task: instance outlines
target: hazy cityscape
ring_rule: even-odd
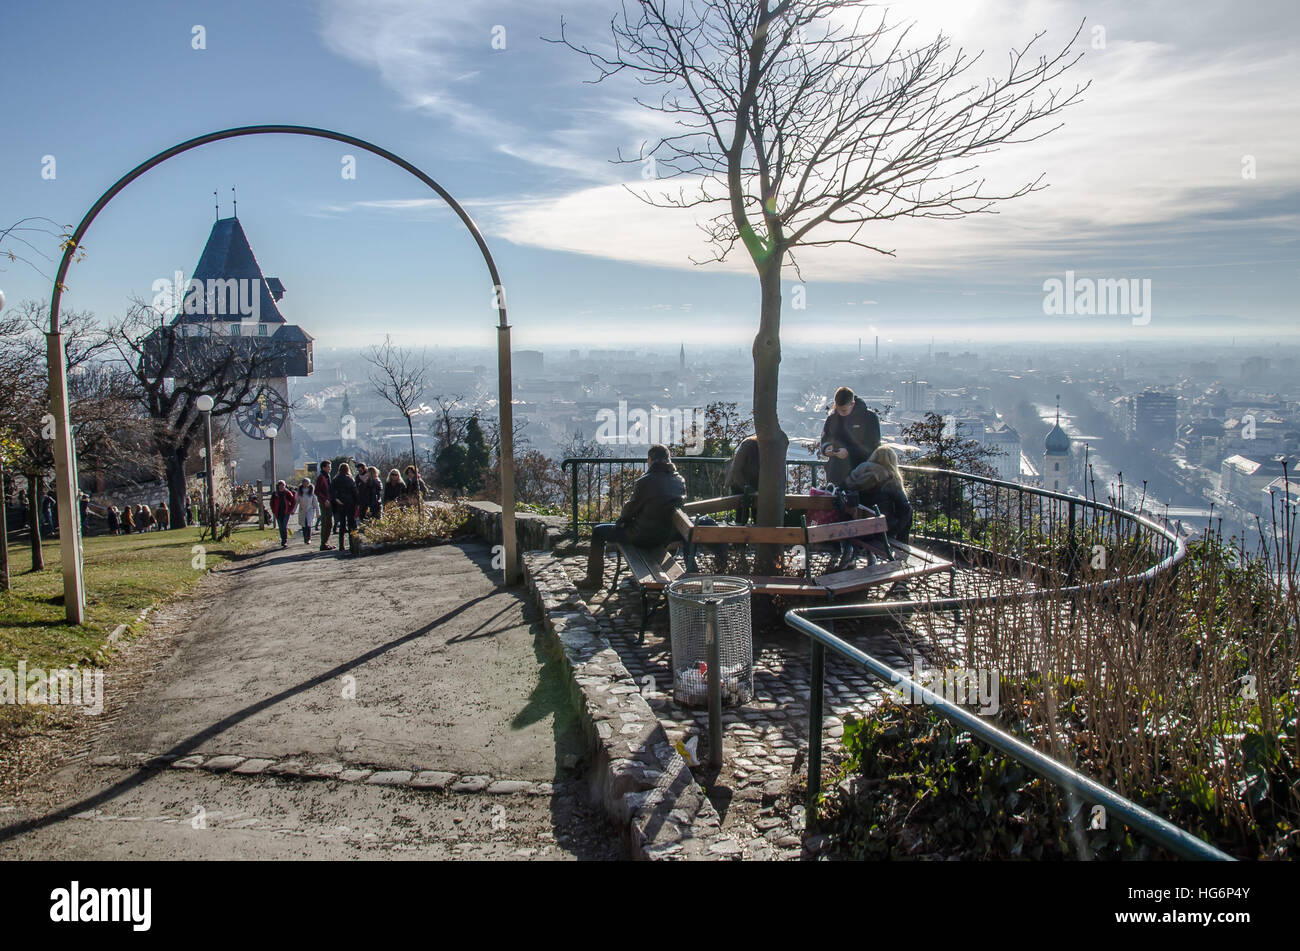
[[[900,428],[930,412],[941,414],[960,435],[997,449],[992,461],[1001,479],[1117,502],[1141,510],[1191,539],[1213,526],[1255,548],[1296,516],[1300,492],[1294,473],[1300,457],[1300,379],[1296,372],[1300,347],[1293,343],[1226,342],[1074,345],[1066,350],[1049,342],[982,346],[970,340],[881,346],[871,337],[847,347],[784,347],[779,418],[792,443],[791,458],[808,456],[797,440],[816,440],[837,386],[850,384],[881,417],[883,438],[897,441]],[[532,448],[554,457],[576,443],[596,441],[601,412],[626,407],[700,412],[712,402],[734,402],[743,417],[752,411],[752,364],[742,350],[677,345],[669,348],[612,350],[585,347],[515,352],[515,420]],[[291,381],[294,417],[300,431],[294,458],[299,467],[347,450],[362,455],[387,443],[400,451],[407,441],[407,423],[374,391],[362,353],[317,349],[315,374]],[[495,354],[485,349],[427,349],[432,372],[415,440],[422,451],[436,451],[441,414],[489,416],[495,412]],[[1047,459],[1044,441],[1055,423],[1058,396],[1061,428],[1071,437],[1067,457]],[[355,416],[355,439],[341,440],[341,418]],[[649,444],[645,439],[619,449],[613,454],[636,457]]]

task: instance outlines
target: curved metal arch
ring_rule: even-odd
[[[160,164],[176,156],[212,142],[252,135],[277,134],[301,135],[341,142],[378,156],[407,171],[435,192],[457,215],[476,242],[489,271],[498,312],[499,404],[501,437],[502,527],[506,584],[515,582],[517,563],[514,523],[512,420],[509,331],[504,290],[499,272],[480,230],[462,206],[432,177],[400,156],[361,138],[318,127],[276,124],[235,127],[191,138],[154,155],[118,179],[90,208],[65,245],[52,290],[47,355],[49,365],[51,394],[56,424],[56,481],[61,524],[68,527],[61,534],[66,617],[70,623],[81,624],[84,613],[84,589],[78,516],[75,503],[76,479],[75,462],[68,415],[64,349],[59,327],[60,305],[69,266],[90,226],[106,205],[132,182]]]

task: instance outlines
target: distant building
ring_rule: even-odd
[[[1260,494],[1275,479],[1283,475],[1283,459],[1270,459],[1262,462],[1237,454],[1224,459],[1221,468],[1220,492],[1232,503],[1249,514],[1257,511]]]
[[[519,376],[541,376],[544,371],[544,356],[541,351],[529,350],[514,351],[513,360],[514,372]]]
[[[1260,517],[1266,543],[1274,539],[1285,545],[1289,535],[1292,554],[1300,554],[1300,484],[1290,477],[1279,476],[1268,482],[1261,491]]]
[[[929,385],[927,381],[919,381],[915,377],[910,381],[903,381],[902,386],[902,408],[904,412],[923,413],[928,409],[928,391]]]
[[[982,443],[997,452],[989,461],[995,469],[999,479],[1015,482],[1020,480],[1024,472],[1022,462],[1021,437],[1017,430],[1007,424],[1000,424],[993,428],[986,428]]]
[[[1042,479],[1044,488],[1057,492],[1068,492],[1071,466],[1071,439],[1060,425],[1059,401],[1058,401],[1056,421],[1045,438],[1044,445]]]
[[[1137,395],[1133,402],[1133,420],[1130,437],[1147,446],[1169,448],[1178,440],[1177,417],[1177,395],[1149,389]]]
[[[250,482],[261,478],[273,485],[276,478],[291,478],[294,470],[294,433],[288,397],[288,377],[308,377],[313,371],[313,339],[298,326],[288,324],[277,308],[286,291],[280,279],[264,277],[237,216],[216,220],[191,278],[186,296],[171,323],[178,335],[156,330],[145,341],[145,360],[168,361],[178,379],[185,379],[187,363],[191,369],[211,365],[213,351],[236,349],[260,361],[263,373],[253,384],[257,400],[233,413],[235,425],[230,428],[231,454],[239,478]],[[275,472],[271,471],[267,431],[275,428]],[[167,355],[164,350],[174,341],[179,351]]]

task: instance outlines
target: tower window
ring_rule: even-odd
[[[231,336],[236,337],[241,336],[241,327],[240,323],[236,322],[231,324]]]
[[[268,330],[266,323],[259,323],[258,330],[258,336],[267,336]]]

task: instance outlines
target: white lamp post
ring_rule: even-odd
[[[208,495],[209,523],[214,542],[216,538],[216,515],[212,447],[210,414],[214,406],[214,398],[207,394],[201,394],[196,401],[197,408],[204,414],[205,432],[205,445],[204,456],[206,463],[206,476]]]
[[[269,440],[270,446],[270,488],[273,493],[276,482],[275,449],[275,440],[278,433],[278,427],[271,425],[266,427],[264,431]]]

